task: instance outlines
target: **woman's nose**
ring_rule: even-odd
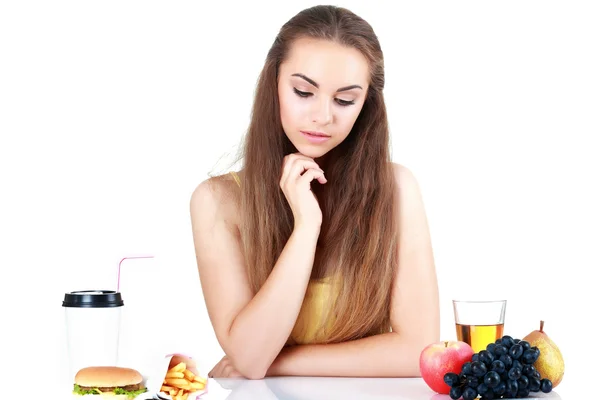
[[[313,111],[313,122],[320,125],[327,125],[333,122],[333,113],[331,102],[327,99],[321,99],[316,102]]]

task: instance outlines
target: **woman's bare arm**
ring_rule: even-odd
[[[232,182],[211,183],[207,180],[196,188],[191,199],[190,208],[195,249],[202,289],[209,316],[219,343],[238,371],[247,378],[259,379],[265,376],[267,370],[286,343],[295,323],[303,301],[311,273],[320,226],[305,224],[296,226],[265,284],[253,298],[251,292],[236,225],[234,221],[237,210],[231,191],[224,188]]]
[[[267,376],[290,375],[376,377],[410,377],[419,376],[419,356],[425,346],[439,340],[440,329],[439,322],[439,295],[430,236],[426,215],[418,184],[411,172],[403,166],[395,165],[396,175],[399,188],[400,221],[399,268],[393,293],[391,316],[392,332],[343,343],[327,345],[311,345],[295,346],[284,349],[267,372]]]

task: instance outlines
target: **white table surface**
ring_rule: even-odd
[[[383,399],[406,400],[451,400],[448,395],[437,394],[430,389],[421,378],[336,378],[314,377],[278,377],[259,380],[229,379],[209,379],[208,386],[208,392],[199,399],[202,400],[244,400],[253,399],[276,400],[349,400],[353,399],[368,400]],[[541,392],[530,394],[529,399],[571,399],[570,395],[561,395],[563,383],[548,395]]]
[[[451,400],[450,396],[434,393],[421,378],[338,378],[316,377],[270,377],[260,380],[232,379],[208,379],[208,391],[197,400],[200,400],[331,400]],[[592,398],[598,398],[594,396],[590,397],[585,396],[586,392],[564,382],[549,394],[539,393],[531,393],[527,399],[543,399],[564,400]],[[66,400],[82,400],[81,396],[67,395],[67,389],[63,387]],[[151,393],[146,393],[137,397],[136,400],[146,400],[154,398]],[[37,399],[46,398],[44,393],[41,397],[37,395],[31,398]]]

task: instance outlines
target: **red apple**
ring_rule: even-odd
[[[449,372],[460,373],[464,363],[471,360],[474,351],[470,345],[461,341],[440,341],[442,342],[433,343],[425,347],[420,354],[420,368],[421,376],[430,388],[437,393],[444,394],[449,394],[451,388],[444,381],[444,375]]]

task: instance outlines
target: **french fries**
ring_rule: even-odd
[[[205,388],[207,380],[205,378],[195,375],[191,370],[187,369],[187,366],[183,361],[168,370],[161,387],[161,392],[170,395],[173,400],[187,400],[190,393],[203,390]]]

